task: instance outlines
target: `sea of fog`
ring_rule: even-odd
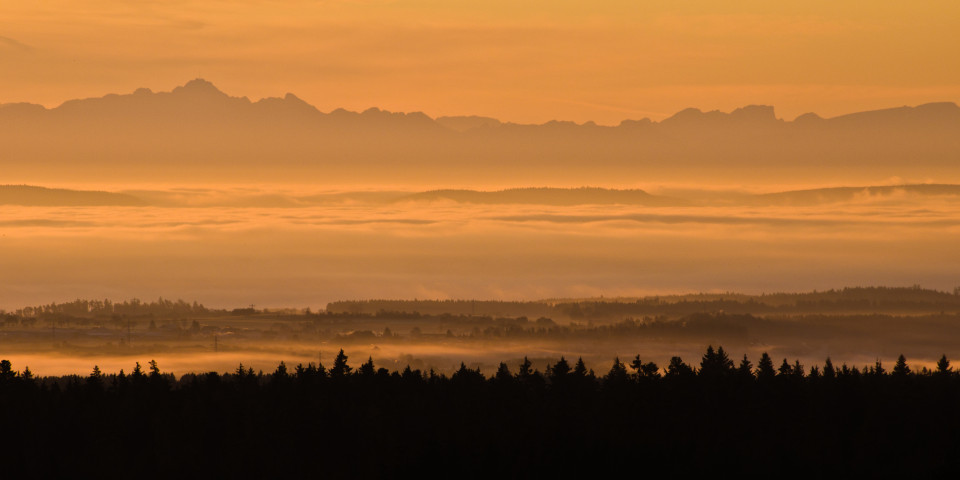
[[[749,292],[800,291],[862,285],[919,285],[949,290],[960,284],[960,202],[957,197],[897,195],[804,206],[694,206],[580,205],[572,206],[472,204],[449,201],[387,201],[375,192],[330,197],[324,201],[303,202],[289,199],[280,191],[196,190],[134,192],[155,206],[137,207],[0,207],[0,309],[83,298],[196,300],[210,307],[324,307],[327,302],[342,299],[399,298],[529,299],[729,291]]]

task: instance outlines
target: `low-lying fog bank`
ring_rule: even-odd
[[[355,366],[372,357],[376,366],[395,370],[411,368],[448,374],[459,368],[461,362],[490,376],[501,361],[514,368],[526,357],[542,372],[562,356],[572,361],[582,357],[588,367],[601,374],[610,368],[615,356],[626,362],[638,356],[664,367],[673,355],[697,365],[707,345],[722,346],[738,359],[744,353],[754,362],[766,351],[776,360],[800,361],[806,368],[822,364],[828,356],[836,363],[861,366],[892,362],[903,353],[915,368],[930,367],[943,355],[960,359],[960,297],[956,293],[910,288],[857,288],[819,292],[751,296],[739,294],[670,296],[627,299],[558,300],[538,302],[416,301],[334,302],[321,312],[294,309],[271,311],[247,307],[228,310],[209,309],[197,303],[168,301],[132,302],[80,301],[22,308],[0,315],[0,356],[41,375],[84,374],[96,365],[106,371],[117,371],[156,360],[165,372],[233,371],[241,364],[258,371],[272,372],[282,360],[289,366],[321,362],[327,366],[342,348]]]

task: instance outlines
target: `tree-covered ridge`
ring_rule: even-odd
[[[637,357],[613,360],[608,371],[595,374],[580,360],[561,358],[541,373],[527,360],[486,373],[464,365],[451,376],[408,368],[396,372],[377,367],[372,358],[352,366],[342,349],[332,364],[280,365],[272,372],[256,372],[240,364],[233,373],[189,373],[178,378],[162,372],[156,362],[108,375],[95,366],[88,376],[35,378],[27,369],[18,373],[8,361],[0,362],[0,401],[12,415],[4,416],[4,432],[16,440],[5,447],[15,466],[40,477],[91,472],[128,472],[151,464],[149,475],[168,476],[187,469],[191,476],[210,475],[232,477],[301,475],[379,476],[432,475],[529,477],[547,474],[606,474],[641,464],[645,473],[694,474],[721,471],[732,473],[822,476],[828,474],[944,476],[957,472],[960,449],[960,378],[945,355],[933,370],[911,367],[902,355],[892,367],[879,362],[860,368],[832,362],[807,366],[787,359],[732,357],[722,348],[709,347],[697,362],[674,357],[664,366]]]
[[[273,373],[256,372],[240,364],[233,373],[188,373],[178,379],[171,374],[162,374],[156,361],[149,362],[149,375],[145,374],[138,361],[130,374],[119,373],[106,375],[96,365],[89,376],[36,377],[27,366],[23,372],[14,370],[10,360],[0,360],[0,379],[7,384],[33,384],[46,387],[98,383],[109,378],[114,387],[149,376],[171,388],[178,388],[203,377],[230,379],[257,378],[256,384],[266,385],[281,379],[296,381],[318,381],[355,378],[418,378],[422,380],[443,382],[469,378],[491,382],[530,381],[545,388],[554,388],[573,377],[580,377],[600,388],[622,381],[637,383],[675,378],[735,379],[761,383],[776,378],[804,379],[808,381],[896,377],[931,378],[960,378],[960,371],[955,371],[946,355],[942,355],[934,370],[925,366],[911,370],[904,355],[900,355],[892,369],[885,368],[879,359],[872,365],[859,366],[837,365],[828,356],[823,365],[803,366],[799,360],[789,361],[785,357],[776,369],[773,360],[765,351],[755,366],[745,353],[741,358],[731,358],[721,345],[716,350],[711,344],[698,362],[687,362],[675,355],[662,367],[651,361],[642,361],[639,353],[627,364],[617,356],[606,374],[599,374],[587,369],[581,357],[574,365],[562,355],[556,363],[547,365],[544,372],[537,371],[526,357],[513,374],[510,366],[502,362],[494,373],[486,375],[478,368],[469,368],[462,362],[459,370],[449,376],[431,370],[426,372],[407,367],[401,371],[392,371],[382,367],[378,368],[371,356],[357,368],[350,366],[345,351],[341,349],[329,369],[320,362],[299,364],[291,370],[281,361]]]
[[[42,317],[71,316],[79,318],[92,318],[116,315],[154,315],[165,316],[205,314],[212,311],[195,301],[190,303],[180,299],[175,301],[160,297],[157,301],[145,302],[136,298],[120,302],[114,302],[108,299],[100,300],[79,299],[69,302],[24,307],[5,314],[20,317]],[[6,313],[0,310],[0,314]]]
[[[719,312],[753,314],[809,314],[814,313],[921,312],[960,311],[960,286],[951,293],[914,286],[910,287],[850,287],[820,291],[751,295],[739,293],[710,293],[650,296],[636,298],[562,299],[523,302],[468,300],[392,300],[384,299],[330,302],[325,310],[336,313],[416,312],[422,314],[518,315],[579,319],[605,319],[629,316],[679,315],[706,312]]]
[[[382,315],[452,315],[568,318],[575,319],[605,319],[632,316],[683,315],[708,312],[763,315],[768,314],[862,313],[870,312],[907,313],[960,312],[960,286],[951,293],[914,287],[849,287],[835,290],[753,295],[730,293],[721,294],[711,293],[603,299],[520,301],[471,300],[463,299],[441,300],[395,300],[381,299],[332,302],[326,305],[325,314]],[[52,317],[101,318],[116,315],[170,317],[205,315],[268,313],[251,306],[231,309],[210,309],[196,301],[172,300],[161,297],[154,301],[143,301],[137,298],[115,302],[108,299],[78,299],[68,302],[23,307],[10,312],[0,311],[0,315],[10,318],[48,318]],[[310,310],[284,309],[285,313],[310,313]]]

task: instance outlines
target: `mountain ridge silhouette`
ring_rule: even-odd
[[[541,124],[520,124],[479,116],[430,117],[422,112],[392,112],[374,107],[360,112],[338,109],[325,113],[291,93],[256,100],[228,95],[206,80],[196,79],[165,93],[142,88],[126,94],[71,100],[53,108],[21,103],[0,105],[0,168],[14,177],[75,179],[126,178],[249,180],[301,181],[307,177],[335,182],[443,183],[477,181],[513,184],[640,182],[687,179],[690,173],[737,183],[761,174],[775,181],[814,180],[829,175],[831,182],[862,182],[864,178],[927,178],[960,182],[955,165],[960,153],[960,106],[947,102],[860,112],[825,119],[810,113],[791,121],[777,118],[772,106],[748,105],[727,113],[689,108],[657,123],[649,119],[625,120],[615,127],[555,120]]]
[[[775,117],[774,106],[752,104],[737,108],[728,113],[717,110],[705,111],[692,107],[681,110],[658,122],[647,118],[622,120],[618,126],[600,126],[592,122],[578,123],[557,119],[538,124],[519,123],[475,115],[454,115],[431,117],[419,111],[409,112],[393,112],[374,107],[358,112],[338,108],[326,113],[289,92],[282,97],[265,97],[252,102],[247,96],[236,97],[228,95],[206,79],[196,78],[167,92],[154,92],[148,88],[142,87],[129,94],[107,94],[103,96],[68,100],[53,108],[27,102],[9,103],[0,103],[0,115],[25,112],[74,112],[85,108],[92,109],[102,106],[115,106],[132,99],[131,105],[143,107],[151,103],[140,101],[148,96],[158,100],[172,100],[174,104],[187,100],[194,104],[199,101],[205,106],[247,106],[264,111],[284,109],[291,111],[297,110],[331,117],[344,118],[359,116],[369,118],[411,118],[421,122],[428,119],[452,130],[467,131],[482,127],[486,128],[506,125],[535,126],[563,125],[568,126],[615,128],[628,124],[671,125],[689,123],[727,122],[745,124],[767,124],[804,122],[808,121],[847,122],[865,119],[935,120],[947,118],[960,118],[960,107],[956,103],[947,101],[848,113],[825,118],[813,112],[803,114],[791,121]],[[472,123],[476,126],[454,128],[446,127],[455,122]]]

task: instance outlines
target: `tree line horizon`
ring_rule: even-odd
[[[768,309],[770,313],[788,311],[783,307],[790,306],[800,308],[821,305],[855,307],[884,307],[883,302],[916,306],[922,304],[941,304],[952,307],[960,307],[960,286],[947,290],[925,288],[917,284],[908,287],[862,286],[800,292],[777,292],[750,294],[734,292],[712,293],[705,292],[652,295],[636,297],[594,297],[581,299],[501,300],[466,299],[388,299],[340,300],[327,303],[324,309],[316,312],[310,308],[268,307],[256,309],[254,305],[232,308],[207,307],[197,301],[172,300],[161,296],[155,301],[145,301],[135,297],[121,301],[79,298],[69,301],[22,307],[11,310],[0,309],[0,316],[31,317],[57,315],[94,316],[98,315],[195,314],[228,313],[242,314],[261,313],[301,313],[306,314],[329,313],[434,313],[443,308],[445,313],[476,313],[476,307],[496,306],[525,309],[547,306],[568,313],[578,305],[586,305],[593,309],[635,305],[648,307],[681,304],[702,304],[706,306],[728,307],[739,304]],[[421,306],[423,311],[409,311],[408,306]]]
[[[526,360],[514,371],[502,363],[492,378],[464,365],[450,376],[406,368],[401,371],[377,368],[371,359],[353,368],[342,350],[329,368],[317,363],[289,368],[282,361],[274,372],[265,374],[241,365],[232,373],[167,374],[152,360],[145,369],[138,363],[130,373],[105,374],[96,366],[89,376],[35,377],[29,371],[16,372],[8,360],[0,361],[0,401],[12,414],[4,419],[9,458],[16,458],[7,471],[25,471],[25,476],[58,477],[70,472],[130,472],[150,462],[153,474],[168,477],[188,466],[192,475],[239,477],[330,475],[373,477],[462,472],[467,476],[613,473],[641,464],[647,472],[685,474],[727,471],[749,474],[783,472],[814,477],[828,472],[945,477],[958,471],[960,447],[960,377],[944,355],[935,370],[911,369],[902,355],[889,371],[880,362],[862,369],[826,362],[808,369],[784,359],[779,368],[767,354],[755,366],[745,357],[737,364],[723,349],[710,346],[696,365],[674,357],[665,370],[636,356],[629,364],[616,359],[603,376],[563,358],[541,373]]]
[[[242,361],[234,372],[187,372],[178,379],[171,373],[162,373],[156,360],[149,361],[149,375],[138,361],[128,375],[122,369],[116,374],[105,374],[96,364],[86,378],[77,374],[37,377],[26,364],[23,371],[14,370],[12,362],[6,359],[0,360],[0,379],[58,384],[62,381],[76,382],[83,378],[87,384],[99,384],[109,377],[115,384],[124,382],[128,379],[161,378],[173,385],[181,383],[186,379],[204,375],[221,377],[254,378],[264,381],[281,378],[313,378],[342,379],[352,377],[421,379],[447,381],[467,376],[496,382],[511,379],[540,382],[547,386],[571,378],[576,378],[602,385],[607,383],[628,381],[643,382],[662,379],[736,377],[742,380],[768,381],[775,378],[824,379],[875,377],[901,377],[960,376],[960,371],[955,371],[946,355],[941,355],[933,370],[923,366],[918,369],[911,369],[904,354],[899,355],[892,369],[888,370],[878,356],[874,364],[860,367],[843,363],[837,366],[829,355],[822,366],[814,364],[807,369],[798,359],[791,362],[784,356],[778,367],[767,352],[762,353],[755,366],[746,353],[736,363],[720,345],[716,350],[709,344],[698,365],[686,363],[680,356],[672,356],[664,368],[652,361],[643,362],[639,353],[628,364],[616,356],[608,372],[602,376],[587,367],[581,356],[573,365],[562,354],[556,363],[548,363],[544,372],[540,372],[525,355],[514,374],[505,362],[500,362],[495,373],[485,375],[479,366],[470,369],[463,361],[450,377],[431,368],[425,372],[407,365],[403,370],[376,367],[372,355],[356,369],[347,363],[348,357],[341,348],[331,367],[327,368],[320,362],[299,363],[290,371],[285,361],[281,361],[273,372],[265,375],[262,370],[255,373],[252,367],[244,367]]]

